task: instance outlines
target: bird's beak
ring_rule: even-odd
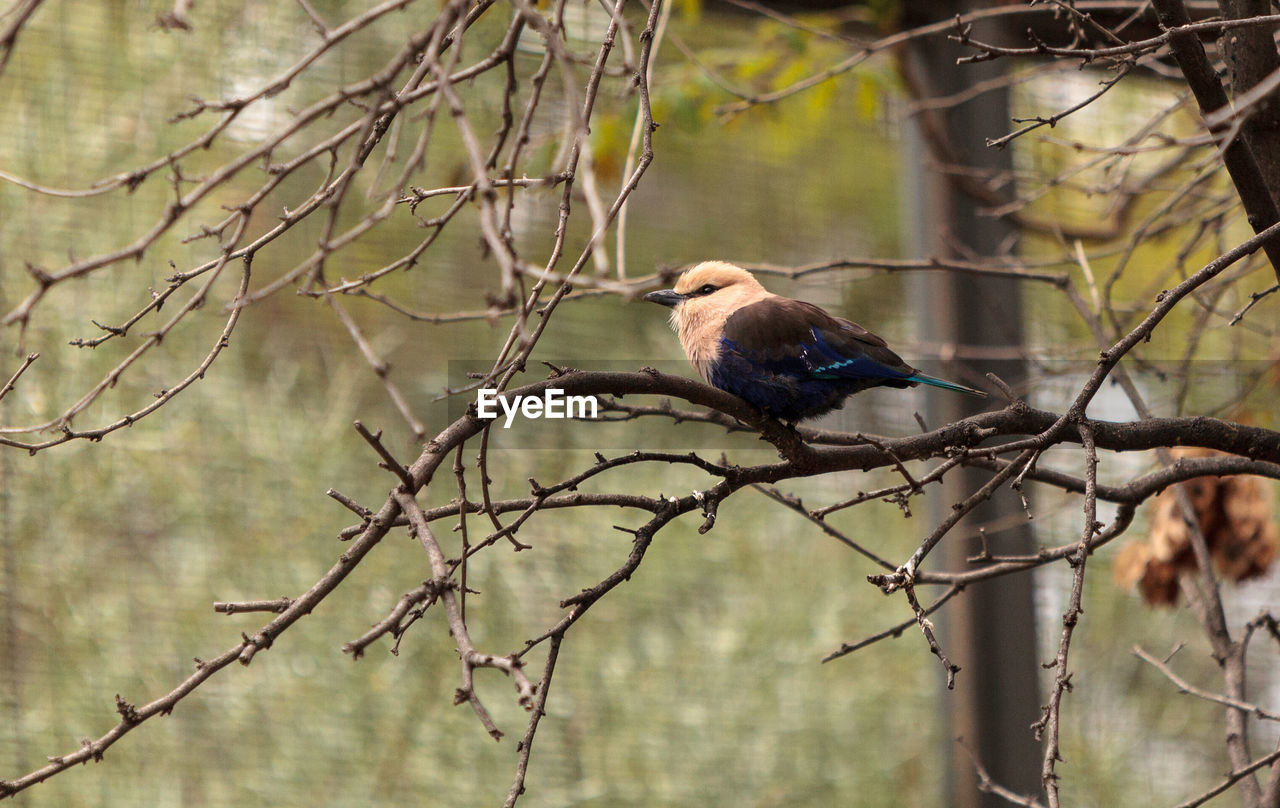
[[[668,307],[673,307],[684,301],[687,297],[673,290],[657,290],[649,293],[643,296],[642,300],[659,304]]]

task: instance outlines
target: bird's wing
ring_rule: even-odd
[[[725,347],[738,351],[747,358],[770,365],[779,371],[819,378],[869,379],[874,378],[903,379],[915,373],[881,338],[853,322],[832,316],[814,304],[775,296],[740,308],[727,318],[724,328]]]

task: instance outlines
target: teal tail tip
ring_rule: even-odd
[[[919,382],[928,385],[973,395],[985,398],[989,395],[984,391],[957,383],[948,381],[921,373],[917,373],[907,378],[910,381]]]

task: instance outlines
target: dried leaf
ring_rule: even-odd
[[[1273,515],[1274,507],[1272,486],[1265,479],[1253,476],[1212,477],[1205,476],[1182,482],[1218,574],[1225,580],[1237,582],[1260,576],[1267,572],[1276,557],[1279,536]],[[1118,585],[1137,588],[1148,605],[1175,605],[1178,598],[1178,576],[1197,567],[1192,547],[1190,525],[1183,517],[1175,489],[1162,491],[1153,501],[1149,534],[1145,542],[1133,543],[1123,549],[1115,562],[1114,575]],[[1191,447],[1178,447],[1172,450],[1174,458],[1204,458],[1224,454],[1213,450]]]

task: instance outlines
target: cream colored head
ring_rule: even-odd
[[[673,289],[650,293],[643,299],[672,307],[671,322],[690,361],[705,379],[708,367],[718,355],[719,343],[727,318],[740,308],[772,296],[748,271],[723,261],[707,261],[693,267],[682,274]]]
[[[687,297],[694,296],[705,299],[726,290],[735,295],[749,291],[756,295],[768,295],[768,293],[747,270],[724,261],[707,261],[698,264],[683,273],[675,283],[674,291]],[[707,292],[705,287],[712,287],[715,291]]]

